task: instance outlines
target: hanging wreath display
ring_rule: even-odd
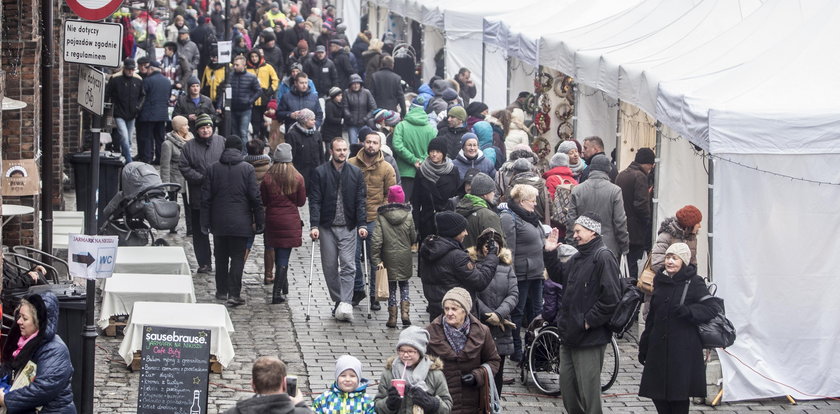
[[[537,112],[534,117],[534,124],[536,127],[539,135],[540,135],[546,132],[550,129],[551,119],[548,113],[544,112]]]
[[[554,83],[554,79],[552,75],[546,72],[540,72],[534,81],[534,85],[537,92],[545,93],[551,90]]]
[[[564,122],[559,124],[556,130],[556,133],[561,142],[571,139],[573,132],[573,128],[571,124],[567,122]]]

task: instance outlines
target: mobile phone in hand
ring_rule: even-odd
[[[294,397],[297,393],[297,377],[295,376],[287,376],[286,379],[286,390],[288,395],[292,397]]]

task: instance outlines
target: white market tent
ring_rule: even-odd
[[[725,401],[789,395],[801,399],[840,395],[840,361],[836,357],[840,343],[840,303],[835,297],[840,288],[840,258],[833,255],[840,247],[833,234],[840,229],[840,171],[835,167],[840,159],[840,101],[835,97],[840,81],[834,72],[840,63],[840,4],[829,0],[768,0],[764,1],[690,0],[646,0],[621,7],[619,0],[563,1],[541,15],[526,5],[507,3],[519,10],[483,7],[485,48],[475,48],[475,17],[462,10],[450,12],[442,0],[412,1],[435,6],[428,9],[443,17],[448,52],[461,37],[471,40],[454,61],[488,65],[487,50],[501,48],[500,54],[555,69],[575,77],[583,86],[604,91],[605,99],[617,99],[637,106],[663,123],[662,146],[658,148],[660,183],[659,215],[669,215],[684,204],[706,205],[706,162],[685,143],[687,139],[714,157],[711,219],[714,225],[712,272],[739,336],[734,346],[719,354],[724,374]],[[582,16],[563,26],[554,17],[577,12]],[[470,22],[462,32],[453,31],[465,18]],[[586,4],[604,6],[604,14]]]

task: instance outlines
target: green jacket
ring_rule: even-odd
[[[425,112],[422,107],[414,106],[408,113],[403,121],[396,125],[394,131],[392,140],[394,156],[397,162],[400,177],[414,178],[416,173],[415,163],[426,159],[429,142],[437,136],[437,129],[429,123],[428,116]],[[412,195],[405,195],[409,197]]]
[[[462,243],[465,248],[474,247],[479,234],[488,228],[492,228],[501,235],[505,234],[502,230],[501,220],[499,215],[490,208],[485,200],[470,194],[466,194],[457,204],[455,211],[463,216],[467,219],[467,235]]]
[[[416,233],[411,208],[408,204],[392,203],[379,207],[371,243],[371,262],[375,269],[381,262],[387,270],[389,281],[406,281],[413,275],[413,267],[411,247],[416,238]]]
[[[433,362],[425,381],[427,387],[427,391],[437,397],[441,403],[439,408],[436,413],[423,413],[426,414],[450,414],[452,406],[452,399],[450,395],[446,378],[443,372],[443,362],[437,357],[425,356]],[[386,404],[386,400],[393,375],[391,371],[392,365],[397,357],[393,356],[386,361],[385,368],[380,379],[377,394],[374,399],[375,409],[378,414],[412,414],[413,403],[411,397],[406,395],[398,411],[390,411]]]

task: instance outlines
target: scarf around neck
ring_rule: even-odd
[[[542,224],[538,215],[534,212],[530,212],[524,209],[519,203],[512,199],[507,202],[507,207],[517,216],[536,227],[541,228]]]
[[[587,165],[585,161],[581,158],[580,157],[578,163],[574,165],[570,163],[569,167],[573,174],[576,175],[580,174],[586,167]]]
[[[304,126],[297,122],[294,124],[295,128],[299,129],[302,133],[308,136],[314,135],[314,134],[317,130],[317,126],[314,128],[308,129],[304,127]]]
[[[391,370],[392,378],[397,379],[401,378],[406,380],[411,387],[419,387],[425,391],[428,391],[425,381],[431,367],[431,361],[424,355],[417,364],[415,367],[406,367],[402,360],[396,358],[392,364]]]
[[[423,177],[434,183],[437,183],[441,176],[449,174],[455,166],[450,159],[446,158],[443,163],[439,164],[434,163],[427,157],[421,164],[420,171]]]
[[[455,352],[455,354],[460,354],[465,347],[471,324],[469,315],[468,313],[462,326],[458,328],[454,328],[445,322],[444,318],[440,318],[443,325],[445,335],[448,342]]]
[[[22,337],[24,336],[19,337],[17,343],[17,347],[15,351],[13,351],[12,356],[16,358],[21,352],[27,343],[28,343],[33,339],[37,337],[39,333],[39,331],[37,331],[28,337]]]

